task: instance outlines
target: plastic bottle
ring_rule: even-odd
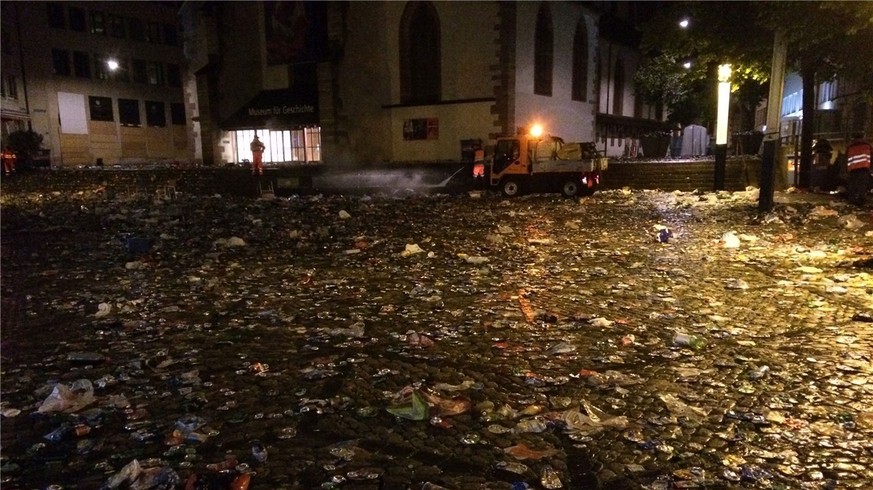
[[[673,339],[674,345],[684,347],[688,347],[694,350],[700,350],[706,346],[706,340],[701,337],[681,332],[676,332]]]

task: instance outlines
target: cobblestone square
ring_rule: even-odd
[[[609,190],[579,200],[541,194],[506,200],[495,194],[320,196],[262,199],[181,195],[174,199],[81,192],[71,195],[30,192],[4,196],[2,206],[2,488],[152,488],[353,489],[872,488],[873,472],[873,215],[835,200],[818,203],[780,200],[771,214],[756,213],[756,191],[712,193]]]

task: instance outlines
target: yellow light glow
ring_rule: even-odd
[[[728,120],[728,110],[731,86],[729,81],[731,74],[731,65],[727,64],[719,65],[718,72],[719,83],[718,86],[718,101],[716,125],[716,145],[727,145]]]
[[[541,137],[543,133],[543,129],[541,125],[539,124],[535,124],[531,127],[530,134],[532,137],[537,138]]]

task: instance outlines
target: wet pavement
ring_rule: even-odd
[[[107,196],[96,192],[4,194],[2,207],[2,488],[500,489],[675,488],[872,488],[873,474],[873,214],[836,201],[778,198],[773,213],[757,214],[755,191],[717,194],[615,190],[576,200],[539,194],[508,200],[491,193],[469,195],[313,196],[282,198]]]

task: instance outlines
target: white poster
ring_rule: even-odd
[[[87,118],[84,95],[71,93],[58,92],[58,100],[60,120],[61,132],[65,134],[88,134]]]

